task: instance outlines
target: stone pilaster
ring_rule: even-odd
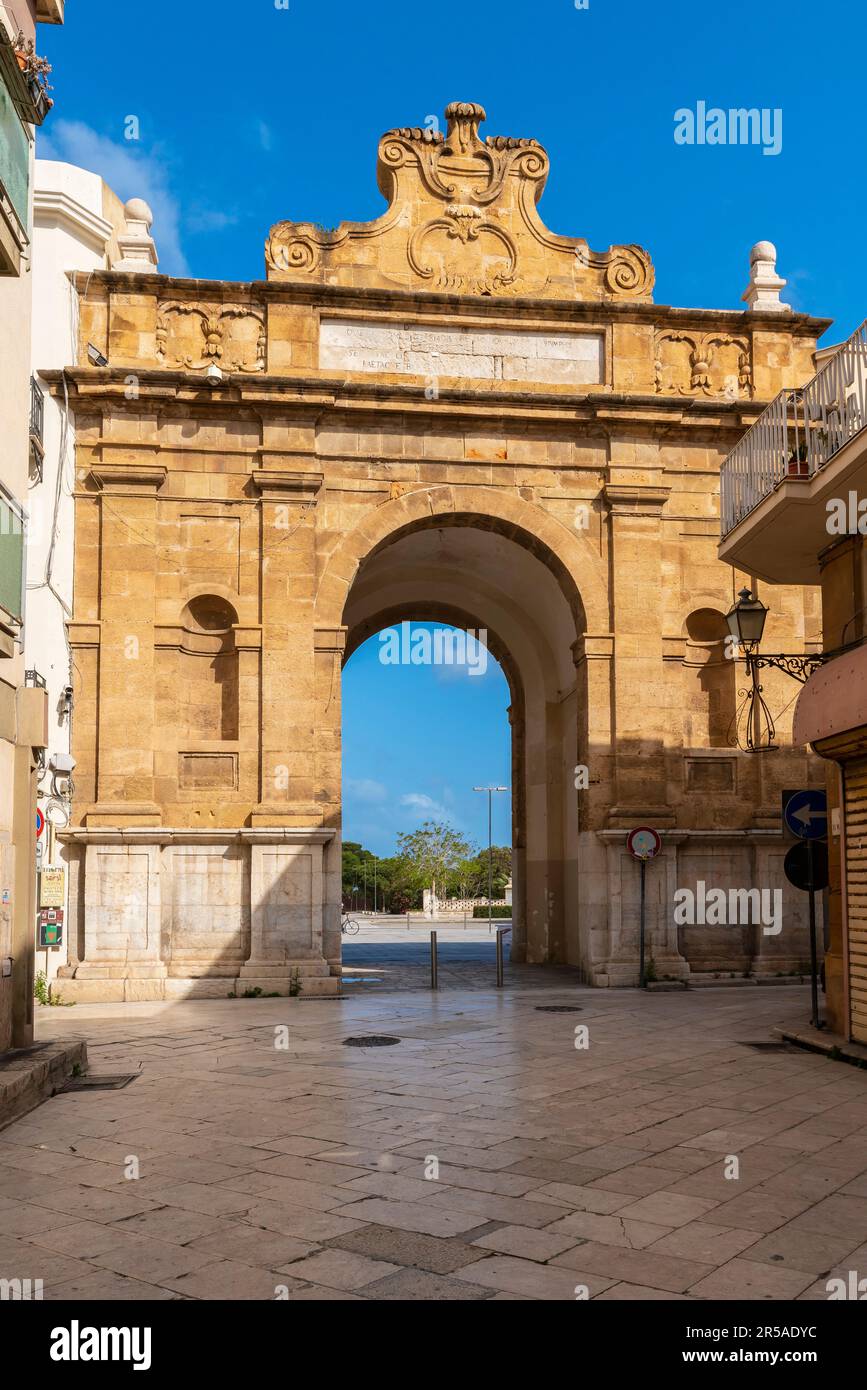
[[[670,489],[651,482],[609,482],[604,491],[609,516],[613,601],[612,605],[615,645],[612,731],[615,757],[614,800],[609,813],[610,825],[629,827],[637,818],[653,820],[657,825],[674,823],[666,799],[663,715],[666,704],[663,669],[663,647],[662,514]]]

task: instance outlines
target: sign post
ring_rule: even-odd
[[[797,888],[809,894],[809,920],[811,963],[811,1023],[817,1030],[823,1026],[819,1016],[818,981],[819,974],[815,898],[816,892],[825,890],[829,883],[827,842],[825,838],[827,830],[827,801],[825,791],[810,789],[792,794],[783,811],[785,827],[799,839],[787,853],[784,866],[787,879]]]
[[[660,852],[662,842],[658,832],[648,827],[639,827],[629,833],[627,840],[627,848],[632,857],[638,860],[640,867],[640,923],[639,946],[639,987],[643,989],[646,985],[645,956],[646,932],[646,863]]]

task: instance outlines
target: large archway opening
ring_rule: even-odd
[[[440,985],[495,980],[498,940],[508,964],[511,938],[512,788],[511,686],[502,667],[477,630],[418,617],[391,622],[355,647],[342,668],[342,889],[346,931],[342,941],[344,987],[412,988],[429,981],[431,932],[436,931]],[[481,786],[498,790],[479,794]]]
[[[585,626],[582,602],[567,569],[538,537],[498,518],[453,512],[414,520],[382,537],[358,564],[343,607],[347,659],[372,635],[406,621],[445,623],[483,633],[486,646],[505,672],[510,693],[512,822],[512,959],[518,963],[580,963],[578,892],[578,814],[573,772],[587,745],[587,697],[575,663],[575,645]]]

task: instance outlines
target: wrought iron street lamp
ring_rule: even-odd
[[[738,745],[745,752],[771,751],[780,747],[774,741],[776,732],[773,719],[764,697],[758,674],[762,668],[772,667],[804,684],[827,658],[826,653],[794,654],[761,654],[759,650],[769,609],[745,587],[739,593],[738,599],[726,616],[729,631],[736,645],[735,658],[742,654],[750,687],[741,693],[744,698],[737,715]],[[740,729],[745,714],[745,741],[741,742]]]

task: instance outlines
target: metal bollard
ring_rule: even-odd
[[[438,970],[437,947],[437,932],[432,930],[430,934],[431,975],[431,990],[438,990]]]
[[[497,928],[496,950],[497,970],[497,987],[502,989],[504,982],[504,953],[503,942],[505,934],[512,929],[508,927],[504,928]]]

